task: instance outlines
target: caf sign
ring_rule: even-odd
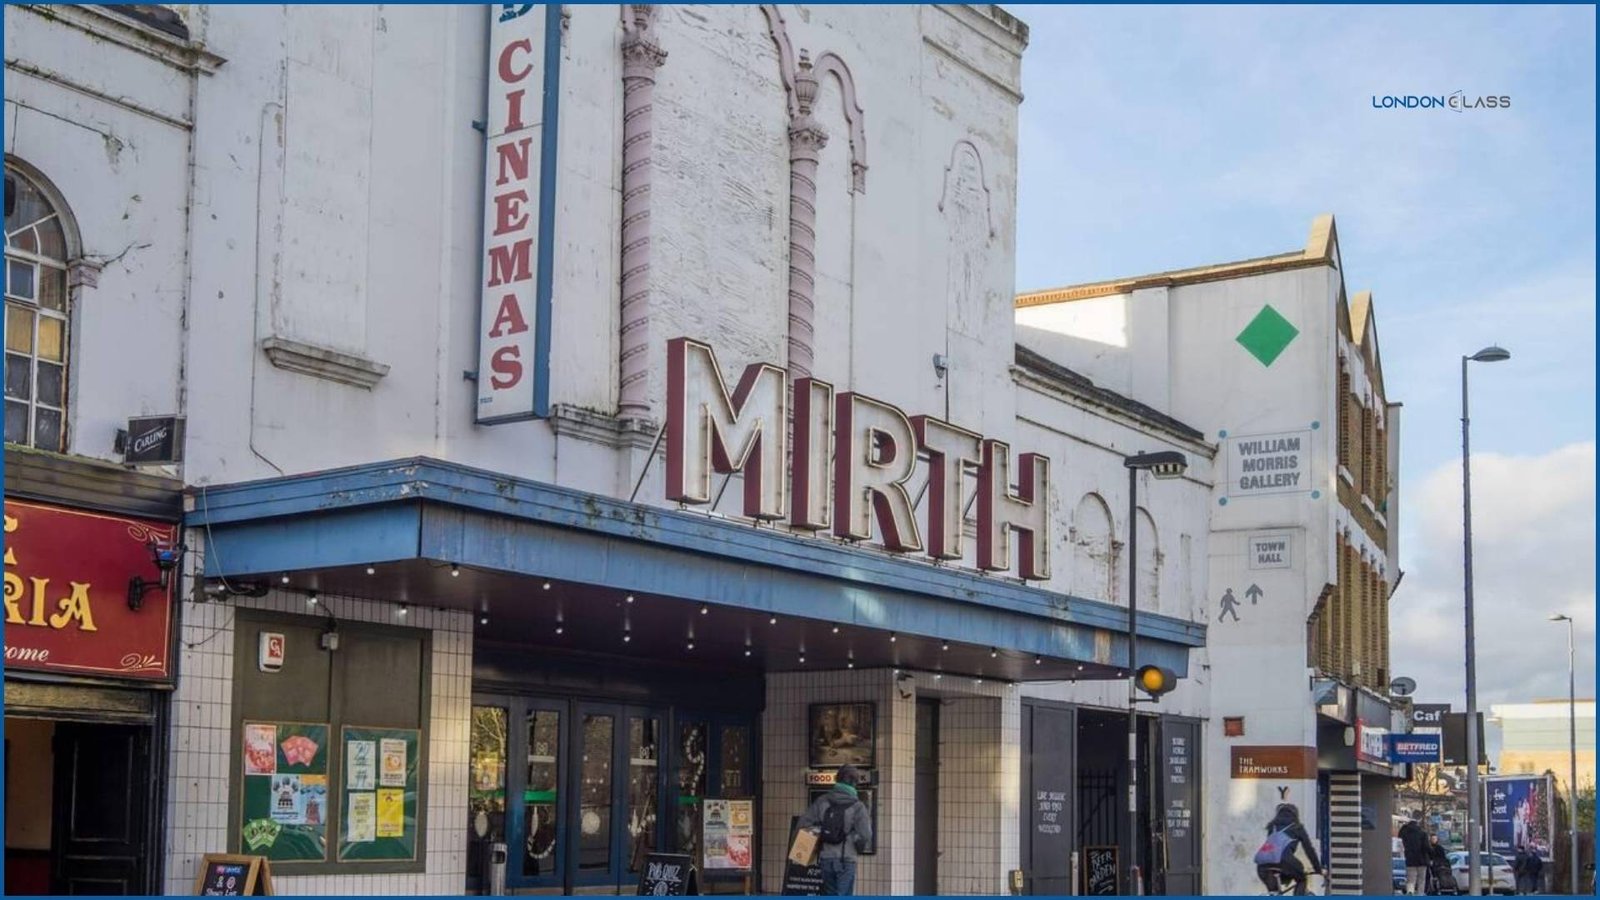
[[[831,533],[854,542],[877,538],[886,549],[900,553],[920,552],[943,561],[964,557],[962,479],[969,467],[977,472],[977,566],[990,572],[1012,568],[1011,536],[1016,535],[1019,576],[1031,580],[1049,579],[1049,458],[1031,452],[1017,456],[1017,488],[1012,488],[1010,446],[930,416],[906,416],[899,408],[856,392],[836,392],[831,384],[812,377],[792,379],[777,365],[759,363],[748,366],[730,393],[710,345],[681,337],[668,341],[668,387],[665,460],[668,499],[685,504],[709,503],[713,473],[743,474],[743,514],[756,520],[784,520],[795,530]],[[919,457],[927,458],[929,508],[924,536],[907,486],[917,471]]]

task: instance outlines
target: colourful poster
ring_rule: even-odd
[[[301,802],[300,783],[301,775],[276,775],[272,777],[270,793],[270,817],[272,821],[282,824],[297,825],[305,824],[303,809]]]
[[[346,758],[347,766],[346,790],[373,790],[376,786],[376,742],[368,740],[352,740],[347,742]]]
[[[328,800],[327,775],[301,775],[300,782],[298,805],[301,815],[301,824],[313,826],[324,826],[327,816],[326,811]]]
[[[382,838],[401,837],[404,833],[405,812],[404,790],[396,788],[382,788],[377,791],[376,810],[376,836]]]
[[[346,820],[346,843],[368,843],[376,839],[376,799],[374,793],[368,791],[349,793]]]
[[[276,773],[276,726],[271,724],[246,724],[244,728],[244,771],[246,775],[271,775]]]
[[[405,739],[384,738],[380,741],[381,763],[379,778],[380,785],[386,787],[405,787],[407,780],[407,743]]]
[[[705,870],[749,870],[752,866],[753,802],[745,800],[707,799],[702,802],[703,866]]]

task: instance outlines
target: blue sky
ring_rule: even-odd
[[[1580,643],[1594,642],[1595,180],[1595,10],[1591,7],[1007,7],[1030,25],[1021,120],[1017,288],[1025,290],[1296,250],[1302,246],[1314,215],[1336,214],[1349,291],[1373,290],[1388,393],[1404,404],[1402,463],[1402,566],[1408,574],[1395,598],[1394,669],[1460,707],[1459,356],[1494,342],[1508,347],[1514,360],[1473,370],[1474,497],[1479,573],[1480,693],[1487,701],[1565,693],[1565,670],[1552,671],[1546,652],[1565,636],[1542,619],[1549,610],[1567,610],[1580,617]],[[1373,95],[1449,95],[1510,95],[1511,109],[1473,111],[1373,109]],[[1593,684],[1592,650],[1584,649],[1583,676]]]

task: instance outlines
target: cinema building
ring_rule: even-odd
[[[1209,860],[1249,860],[1277,803],[1297,803],[1329,863],[1332,893],[1375,894],[1391,890],[1388,824],[1396,780],[1407,778],[1406,767],[1387,763],[1386,733],[1409,730],[1390,694],[1389,601],[1397,582],[1399,405],[1386,395],[1372,293],[1349,294],[1333,216],[1321,216],[1301,249],[1250,260],[1019,294],[1016,339],[1161,412],[1198,427],[1218,450],[1212,487],[1204,619],[1208,627],[1205,679],[1211,692],[1202,767],[1207,785],[1204,855]],[[1219,864],[1207,872],[1207,893],[1246,894],[1260,890],[1251,866]]]

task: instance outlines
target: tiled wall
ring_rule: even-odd
[[[165,893],[191,893],[199,860],[204,853],[227,851],[234,629],[234,606],[302,614],[306,605],[302,595],[275,592],[261,599],[240,598],[198,604],[185,600],[180,640],[180,678],[172,702],[172,749]],[[280,876],[273,879],[277,894],[462,894],[465,885],[467,783],[472,661],[472,620],[470,614],[411,606],[405,625],[432,630],[432,682],[425,874]],[[365,600],[327,597],[340,619],[395,624],[395,605]]]
[[[914,887],[916,701],[919,696],[941,698],[939,843],[941,851],[939,893],[1004,894],[1006,871],[1019,866],[1020,708],[1016,688],[998,683],[977,684],[967,679],[938,679],[921,672],[899,681],[891,669],[808,673],[777,673],[767,677],[767,706],[763,716],[763,889],[774,894],[780,889],[791,817],[803,811],[805,800],[807,709],[811,703],[869,701],[878,703],[878,853],[859,861],[857,892],[863,894],[912,894]]]

